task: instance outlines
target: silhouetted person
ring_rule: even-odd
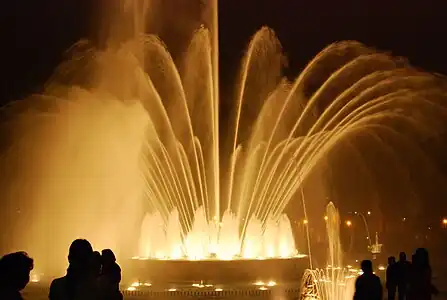
[[[91,269],[92,275],[96,278],[97,278],[101,275],[102,263],[102,259],[101,255],[98,251],[94,251],[92,256],[91,263]]]
[[[354,300],[382,300],[382,286],[379,277],[373,274],[373,269],[371,260],[363,260],[361,263],[361,267],[363,274],[358,277],[355,283],[355,289]]]
[[[112,300],[116,299],[118,300],[123,299],[122,294],[119,289],[119,285],[121,280],[121,269],[116,262],[116,258],[112,250],[108,249],[104,249],[102,252],[102,271],[100,279],[100,288],[104,299],[108,299]]]
[[[98,299],[97,283],[97,279],[94,275],[94,271],[92,271],[92,263],[94,260],[92,247],[88,241],[83,239],[77,239],[71,244],[68,257],[69,265],[67,270],[67,274],[63,277],[53,280],[50,287],[49,300],[83,300]]]
[[[433,294],[437,295],[438,291],[431,281],[432,277],[432,272],[431,267],[429,262],[429,258],[428,251],[423,248],[418,248],[413,257],[413,265],[412,263],[410,282],[408,297],[411,300],[430,300]]]
[[[394,300],[395,298],[397,286],[398,272],[396,261],[394,256],[390,256],[388,259],[388,266],[386,272],[386,286],[388,293],[388,300]]]
[[[30,273],[33,268],[33,260],[24,252],[14,252],[16,253],[11,253],[4,256],[0,259],[0,299],[5,300],[18,300],[23,299],[20,293],[20,291],[24,289],[28,283],[30,279]]]
[[[408,262],[406,256],[405,252],[400,252],[399,256],[399,260],[397,263],[398,274],[397,279],[397,284],[398,298],[399,300],[403,300],[407,299],[407,297],[409,286],[410,273],[411,269],[411,265],[409,261]]]

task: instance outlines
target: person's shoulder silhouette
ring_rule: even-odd
[[[104,297],[111,300],[118,299],[118,300],[123,299],[122,294],[119,289],[119,285],[121,280],[121,269],[117,263],[115,256],[112,250],[108,249],[104,249],[102,252],[102,273],[100,279],[101,292],[103,293]]]
[[[358,277],[355,284],[355,289],[354,300],[382,300],[382,287],[381,283],[380,278],[373,273],[373,268],[371,260],[365,260],[361,262],[361,267],[363,274]]]
[[[33,260],[24,252],[14,252],[16,253],[11,253],[4,256],[0,259],[0,299],[7,300],[11,300],[22,299],[20,291],[24,289],[28,283],[30,278],[30,273],[33,268]]]
[[[418,248],[413,256],[413,260],[411,272],[410,291],[409,293],[410,299],[421,300],[427,300],[431,299],[432,295],[438,294],[438,290],[432,283],[432,272],[430,264],[429,259],[428,251],[424,248]]]
[[[93,299],[97,299],[97,291],[96,284],[92,262],[94,259],[93,249],[90,243],[84,239],[77,239],[70,245],[68,258],[69,264],[66,275],[63,277],[53,280],[50,287],[49,300],[60,300],[71,299],[76,300],[80,299],[84,300]]]

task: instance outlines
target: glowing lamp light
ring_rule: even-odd
[[[387,270],[386,269],[383,265],[379,265],[378,269],[381,271]]]
[[[324,220],[327,221],[328,220],[328,216],[324,216]]]
[[[304,219],[303,222],[303,224],[307,225],[308,224],[308,220],[306,219]]]
[[[442,220],[442,224],[445,226],[447,226],[447,218],[443,218]]]
[[[130,287],[128,287],[127,290],[130,291],[136,291],[136,287],[132,286]]]
[[[216,292],[220,292],[224,290],[221,288],[216,288],[215,290]]]
[[[371,215],[371,211],[367,211],[367,214],[370,215]]]
[[[349,220],[346,221],[346,226],[351,227],[352,226],[352,222]]]
[[[271,282],[270,280],[267,284],[267,286],[271,287],[276,286],[276,282],[271,280]]]

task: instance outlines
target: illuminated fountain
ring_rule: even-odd
[[[237,259],[278,258],[301,257],[297,252],[290,222],[287,215],[283,214],[279,220],[271,219],[266,222],[264,230],[262,222],[254,216],[249,220],[241,250],[240,226],[239,221],[235,215],[229,212],[225,212],[221,222],[216,218],[208,222],[203,208],[199,207],[195,214],[195,219],[192,230],[182,240],[178,210],[173,210],[169,216],[166,227],[161,216],[158,212],[146,215],[143,221],[140,240],[140,249],[138,259],[156,258],[161,259],[177,259],[186,258],[192,260],[196,260],[213,258],[225,260]]]
[[[2,118],[1,129],[8,139],[0,160],[1,173],[0,186],[8,217],[16,214],[16,207],[21,208],[14,230],[20,231],[13,247],[27,248],[43,270],[64,270],[68,246],[74,238],[81,236],[90,239],[96,248],[113,248],[124,262],[125,257],[201,260],[224,260],[301,257],[297,252],[290,222],[285,213],[287,206],[314,171],[324,171],[330,151],[343,149],[346,143],[354,144],[359,136],[368,136],[379,147],[390,147],[395,140],[403,148],[412,150],[416,147],[411,141],[437,133],[437,121],[444,111],[439,104],[446,96],[438,78],[411,68],[403,61],[350,41],[330,45],[315,57],[296,79],[290,80],[283,75],[284,59],[280,44],[272,30],[263,27],[253,36],[243,60],[234,100],[229,98],[234,110],[228,117],[230,125],[225,127],[219,119],[219,85],[217,19],[217,1],[207,1],[208,7],[203,26],[196,30],[188,47],[175,63],[165,44],[155,35],[144,35],[148,1],[127,0],[123,8],[125,17],[118,15],[106,48],[98,49],[84,42],[74,46],[73,59],[61,65],[47,86],[45,93],[13,104],[1,111],[9,118]],[[423,166],[424,156],[414,152],[419,160]],[[302,196],[304,212],[306,202]]]

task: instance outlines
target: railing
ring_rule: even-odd
[[[287,288],[275,287],[274,289],[262,290],[254,288],[250,289],[228,290],[219,291],[207,290],[189,290],[167,291],[156,291],[151,290],[129,291],[128,290],[122,291],[124,298],[129,300],[138,299],[182,299],[186,298],[219,299],[262,298],[270,298],[277,292],[285,298],[283,299],[299,299],[300,295],[300,292],[298,288]],[[41,285],[34,285],[26,289],[23,293],[25,299],[39,300],[48,299],[48,287]]]

